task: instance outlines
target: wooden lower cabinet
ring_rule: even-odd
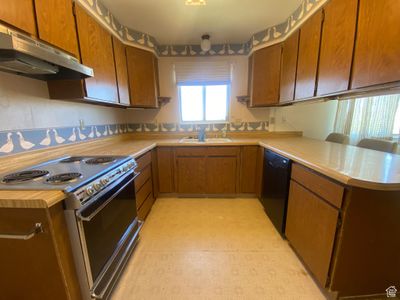
[[[140,174],[135,178],[136,204],[137,213],[139,219],[143,221],[148,215],[155,200],[153,185],[153,167],[153,163],[152,159],[154,155],[152,151],[149,151],[136,159],[137,163],[137,167],[134,171]]]
[[[0,299],[57,300],[80,300],[81,296],[67,230],[62,203],[59,203],[48,209],[42,208],[0,208],[0,234],[25,234],[31,231],[37,223],[41,223],[44,231],[35,235],[31,238],[26,240],[20,240],[0,238],[0,261],[2,276]]]
[[[231,196],[237,194],[254,194],[258,195],[261,188],[262,161],[263,157],[260,146],[253,146],[210,146],[158,147],[156,151],[157,167],[157,176],[158,184],[156,184],[159,193],[164,194],[174,194],[191,196],[202,195],[224,195]]]
[[[172,147],[157,147],[156,151],[157,163],[157,169],[158,191],[160,193],[175,193],[174,166],[174,151]]]
[[[177,189],[178,194],[204,194],[206,186],[206,157],[194,157],[176,157],[176,167]]]
[[[289,199],[285,235],[295,250],[300,256],[322,286],[326,286],[335,237],[339,213],[338,210],[329,205],[323,200],[296,182],[292,180],[290,186]]]
[[[236,193],[238,189],[240,158],[240,147],[180,147],[175,149],[175,166],[176,190],[178,194],[187,195],[231,195]]]
[[[237,157],[234,156],[230,157],[207,157],[206,174],[206,188],[205,190],[207,194],[235,194],[237,191],[237,181],[238,161]]]
[[[400,224],[397,219],[400,214],[399,200],[400,196],[400,191],[385,191],[371,190],[348,186],[343,186],[331,179],[294,162],[292,169],[285,234],[290,244],[325,291],[335,299],[343,297],[365,297],[374,295],[376,299],[386,298],[386,289],[390,286],[400,286],[400,279],[398,271],[400,267],[399,253],[400,249]]]
[[[259,187],[261,183],[262,176],[259,176],[257,173],[262,166],[262,161],[260,161],[259,153],[260,147],[258,146],[241,146],[240,173],[240,193],[248,193],[253,194],[257,193],[257,187]]]

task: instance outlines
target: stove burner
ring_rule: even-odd
[[[43,170],[26,170],[28,171],[23,171],[6,175],[2,180],[3,183],[19,183],[28,181],[46,176],[50,172]]]
[[[54,175],[50,177],[46,180],[48,183],[55,184],[61,184],[73,181],[78,178],[82,177],[82,174],[80,173],[62,173],[60,174]]]
[[[116,160],[114,157],[95,157],[97,158],[92,158],[85,161],[88,164],[105,164],[113,162]]]
[[[69,163],[80,162],[84,160],[84,157],[80,157],[76,156],[77,157],[72,157],[66,158],[61,160],[60,163]]]

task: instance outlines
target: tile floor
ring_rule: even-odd
[[[190,199],[160,198],[156,202],[142,229],[140,242],[113,294],[112,300],[183,299],[294,299],[316,300],[325,298],[290,248],[287,242],[283,241],[270,222],[257,199]]]

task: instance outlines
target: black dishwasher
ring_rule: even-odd
[[[282,236],[284,236],[287,210],[288,196],[290,180],[291,168],[291,161],[283,156],[277,154],[270,150],[265,150],[264,153],[263,189],[261,201],[264,207],[266,213],[273,224]]]

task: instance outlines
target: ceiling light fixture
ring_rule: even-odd
[[[206,0],[186,0],[185,3],[185,5],[197,6],[206,5]]]
[[[201,43],[201,47],[202,51],[207,52],[211,49],[211,45],[210,36],[209,34],[204,34],[203,36],[202,34],[201,40],[202,38]]]

